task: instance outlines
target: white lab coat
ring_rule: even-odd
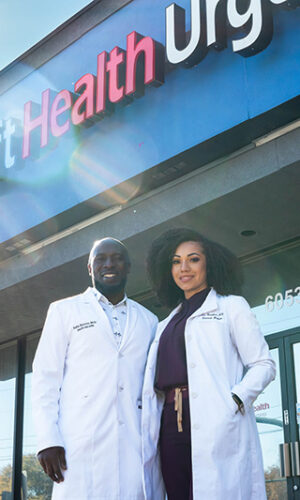
[[[193,477],[193,500],[262,500],[266,499],[261,451],[252,402],[275,376],[275,365],[270,356],[269,350],[255,317],[244,298],[237,296],[220,296],[212,289],[201,307],[191,315],[186,324],[185,339],[187,361],[191,427]],[[143,441],[144,486],[147,500],[155,500],[162,499],[164,494],[160,474],[158,444],[161,413],[164,402],[163,395],[154,391],[154,381],[159,340],[161,334],[173,315],[179,310],[180,305],[163,321],[159,324],[155,339],[150,349],[146,368],[143,395],[143,414],[142,419]],[[237,406],[230,393],[236,393],[244,403],[246,414],[236,413]]]
[[[144,372],[148,351],[155,333],[157,318],[140,304],[128,299],[127,323],[120,347],[118,348],[107,317],[90,288],[82,294],[56,302],[50,305],[47,317],[33,365],[33,410],[39,450],[54,446],[63,446],[66,451],[67,469],[64,482],[54,485],[52,499],[57,500],[144,500],[142,477],[141,432],[141,398]]]

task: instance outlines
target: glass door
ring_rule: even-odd
[[[260,438],[263,454],[267,496],[271,500],[288,500],[288,491],[287,478],[281,477],[280,458],[280,444],[285,441],[284,414],[284,409],[286,406],[286,379],[284,369],[282,371],[283,351],[283,338],[270,340],[269,343],[272,355],[277,367],[277,374],[275,379],[260,395],[256,400],[254,404],[254,409]]]
[[[296,500],[300,500],[300,440],[299,442],[300,435],[299,431],[300,421],[300,333],[295,333],[284,338],[285,357],[287,374],[287,383],[288,405],[287,409],[288,413],[289,441],[289,448],[290,472],[290,476],[287,477],[289,493],[291,499]]]
[[[300,500],[300,448],[299,439],[300,417],[300,334],[292,331],[271,335],[266,338],[270,347],[273,358],[277,366],[277,377],[263,392],[254,403],[254,407],[263,453],[267,495],[269,500]]]

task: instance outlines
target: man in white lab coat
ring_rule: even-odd
[[[51,303],[33,365],[33,410],[38,442],[38,458],[45,472],[54,482],[52,499],[87,500],[144,500],[142,479],[141,430],[141,396],[145,365],[149,346],[154,336],[157,320],[152,313],[139,304],[127,298],[124,292],[130,264],[127,248],[120,242],[112,238],[105,238],[95,243],[91,251],[88,266],[93,286],[82,294]]]

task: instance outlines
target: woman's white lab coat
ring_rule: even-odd
[[[252,403],[266,386],[275,376],[275,365],[270,356],[269,350],[255,317],[245,299],[238,296],[220,296],[212,289],[202,306],[190,316],[186,323],[185,337],[188,377],[191,426],[193,480],[193,500],[262,500],[266,498],[261,450]],[[164,402],[164,395],[154,392],[154,384],[159,338],[170,319],[180,308],[176,308],[166,319],[159,324],[155,339],[150,349],[146,368],[143,395],[143,415],[142,419],[143,443],[144,486],[147,500],[161,500],[164,494],[160,474],[158,444],[161,414]],[[245,415],[236,412],[237,406],[230,393],[236,393],[245,404]]]
[[[33,406],[39,450],[54,446],[63,446],[66,451],[67,469],[64,482],[54,485],[53,500],[143,500],[141,444],[141,397],[144,373],[148,350],[154,336],[157,320],[152,313],[132,300],[127,299],[127,323],[120,347],[116,343],[107,317],[90,288],[85,293],[51,304],[34,362],[33,377]]]

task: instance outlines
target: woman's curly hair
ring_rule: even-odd
[[[240,294],[243,281],[243,277],[242,268],[237,258],[233,253],[223,246],[206,238],[196,231],[188,228],[175,228],[167,231],[154,240],[149,250],[147,258],[147,269],[153,288],[162,304],[168,307],[174,307],[184,299],[184,292],[174,283],[171,273],[172,260],[176,249],[181,243],[188,241],[200,242],[206,257],[207,286],[214,288],[217,293],[221,295]]]

